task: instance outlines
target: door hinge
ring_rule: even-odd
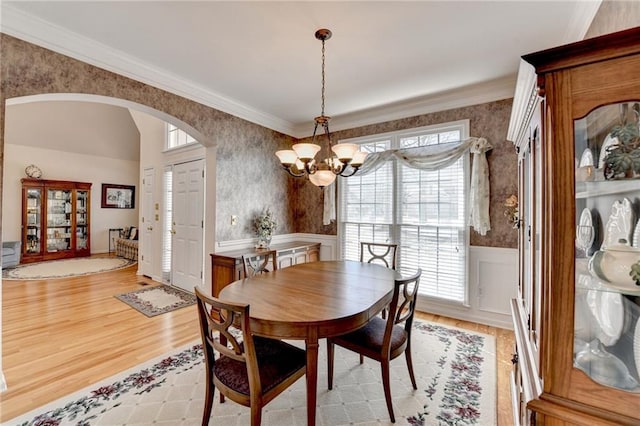
[[[141,260],[144,261],[144,255],[141,255]]]
[[[206,177],[205,176],[205,173],[203,169],[202,171],[202,178]]]
[[[201,227],[203,230],[204,226],[204,223],[202,219],[201,223]]]
[[[143,224],[145,221],[143,216],[141,220]]]
[[[203,277],[203,271],[201,271],[201,280]]]
[[[527,325],[528,329],[531,329],[531,317],[530,313],[527,317]]]
[[[143,177],[143,186],[145,183],[145,179]]]

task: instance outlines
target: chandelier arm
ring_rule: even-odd
[[[313,174],[317,171],[317,165],[314,161],[312,165],[311,163],[313,162],[309,162],[304,164],[304,166],[306,173],[310,175]]]
[[[305,176],[306,173],[302,172],[301,172],[298,174],[297,174],[292,171],[292,167],[283,166],[285,169],[291,176],[296,177],[300,177]]]
[[[344,173],[347,169],[345,166],[342,171],[339,174],[339,176],[344,177],[350,177],[354,175],[358,172],[359,167],[356,167],[352,166],[350,167],[354,170],[349,174],[346,174]]]

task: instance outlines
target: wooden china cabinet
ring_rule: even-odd
[[[21,263],[28,263],[41,261],[90,255],[90,195],[91,183],[24,178],[22,182],[22,248]]]
[[[640,425],[640,290],[631,268],[640,256],[640,27],[523,56],[508,138],[516,144],[519,160],[519,296],[511,302],[516,343],[511,384],[515,424],[544,425]]]

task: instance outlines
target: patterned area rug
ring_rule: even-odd
[[[130,260],[118,257],[88,257],[84,258],[79,258],[58,260],[21,265],[11,269],[6,269],[2,271],[2,275],[3,279],[16,280],[26,280],[49,279],[62,278],[74,276],[86,275],[103,272],[111,271],[128,267],[135,264],[135,261]]]
[[[496,424],[496,398],[495,341],[493,337],[425,322],[416,322],[412,338],[414,367],[419,390],[412,389],[403,356],[391,362],[391,385],[397,425],[474,425],[487,426]],[[7,422],[5,426],[58,425],[199,425],[201,421],[205,386],[204,360],[201,345],[197,342],[186,348],[158,358]],[[384,400],[379,363],[367,359],[360,366],[357,355],[336,346],[333,390],[328,391],[326,386],[326,345],[321,344],[319,364],[317,424],[329,426],[361,424],[374,425],[391,425]],[[267,426],[306,425],[306,395],[305,380],[301,379],[263,408],[262,424]],[[210,425],[249,425],[249,409],[228,400],[221,405],[216,394]]]
[[[192,305],[196,303],[196,298],[193,294],[165,285],[161,285],[121,294],[114,296],[118,299],[134,308],[148,317],[151,317]]]

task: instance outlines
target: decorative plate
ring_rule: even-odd
[[[579,167],[592,166],[594,166],[594,159],[592,151],[588,148],[586,148],[583,152],[580,160]]]
[[[36,166],[32,164],[26,167],[25,170],[26,175],[31,178],[36,178],[38,179],[42,177],[42,171]]]
[[[620,337],[624,328],[625,318],[625,307],[620,293],[612,292],[589,290],[586,297],[588,305],[600,328],[596,332],[596,336],[605,346],[610,346],[616,343]]]
[[[632,243],[633,247],[640,248],[640,220],[639,218],[634,228]]]
[[[599,157],[598,168],[604,168],[605,164],[605,160],[608,153],[607,148],[614,146],[618,144],[618,139],[616,138],[612,138],[610,134],[608,134],[605,138],[605,139],[600,149],[600,153]]]
[[[602,249],[618,245],[632,245],[630,240],[634,221],[634,214],[631,201],[625,197],[622,201],[617,200],[612,204],[611,213],[604,229],[604,236],[601,248]]]
[[[590,209],[586,208],[582,211],[579,222],[576,232],[576,247],[582,250],[587,254],[593,243],[595,238],[595,230],[593,226],[593,220],[592,215]]]
[[[634,355],[636,368],[637,372],[640,377],[640,318],[638,318],[638,320],[636,324],[635,329],[633,344]]]

